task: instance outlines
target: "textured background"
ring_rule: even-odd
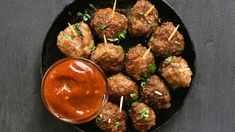
[[[188,100],[180,113],[164,127],[158,131],[162,132],[230,132],[235,131],[235,0],[166,0],[173,6],[183,19],[189,31],[194,42],[197,55],[197,73],[195,83]],[[53,20],[62,8],[72,0],[1,0],[0,3],[0,98],[0,132],[71,132],[76,131],[69,125],[63,124],[50,116],[43,106],[40,95],[40,73],[39,73],[41,49],[44,38]]]

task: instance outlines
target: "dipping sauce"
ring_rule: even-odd
[[[45,75],[42,84],[42,94],[43,100],[46,106],[50,112],[58,118],[66,122],[75,124],[79,124],[90,120],[96,117],[104,104],[107,100],[107,94],[108,90],[107,81],[103,72],[93,63],[88,60],[80,58],[73,59],[67,58],[57,62],[52,66],[49,69]]]

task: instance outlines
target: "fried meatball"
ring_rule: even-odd
[[[150,75],[148,82],[141,88],[141,92],[143,96],[142,99],[143,97],[144,102],[155,105],[158,109],[167,109],[171,106],[170,102],[171,98],[168,90],[164,82],[156,75],[152,75],[151,77]]]
[[[151,66],[155,66],[155,62],[153,54],[149,51],[145,57],[143,57],[147,50],[147,48],[142,46],[140,45],[142,44],[139,44],[129,49],[127,53],[127,57],[125,63],[125,67],[126,71],[130,77],[131,77],[136,80],[140,80],[142,76],[148,73],[149,67]]]
[[[124,52],[121,46],[115,45],[111,43],[106,44],[102,43],[100,44],[98,44],[94,52],[92,52],[91,59],[93,61],[98,65],[100,66],[103,71],[110,73],[114,73],[120,71],[123,63],[124,57]]]
[[[145,0],[139,0],[134,6],[132,9],[131,7],[131,11],[128,23],[129,23],[129,25],[128,29],[129,33],[133,36],[142,36],[146,37],[150,36],[151,33],[155,31],[158,26],[158,12],[156,8],[154,7],[149,14],[145,16],[144,14],[153,6],[149,1]]]
[[[117,74],[112,76],[108,78],[108,82],[110,90],[110,96],[109,96],[111,100],[115,102],[119,102],[120,100],[121,96],[124,96],[124,104],[132,102],[138,99],[139,97],[138,87],[136,83],[126,76],[121,73],[119,73]]]
[[[181,53],[184,49],[185,44],[183,35],[181,34],[177,31],[176,32],[172,38],[171,38],[169,42],[168,39],[174,31],[175,27],[172,22],[165,22],[167,23],[163,23],[160,27],[159,26],[156,30],[148,43],[148,45],[152,47],[152,51],[157,55],[166,56],[173,55],[177,55]]]
[[[104,34],[105,35],[108,41],[109,40],[119,39],[121,33],[126,32],[128,26],[127,22],[127,18],[123,15],[117,12],[115,12],[113,18],[112,17],[112,9],[111,8],[107,8],[103,9],[99,9],[95,14],[93,19],[90,24],[92,28],[93,27],[101,40],[102,39],[103,39]]]
[[[189,86],[191,81],[191,77],[193,74],[186,61],[181,57],[173,56],[173,57],[171,56],[167,58],[163,61],[159,67],[159,71],[169,85],[174,89],[176,89],[180,87],[187,87]]]
[[[66,55],[70,57],[84,57],[86,58],[90,56],[92,48],[94,47],[94,43],[93,36],[88,25],[83,22],[79,23],[77,23],[67,27],[65,30],[60,32],[57,38],[57,45],[60,50]]]
[[[98,127],[102,130],[106,132],[122,132],[126,131],[126,121],[127,117],[126,112],[122,110],[120,113],[119,109],[120,108],[116,105],[109,102],[103,107],[102,111],[96,118],[96,123]]]
[[[156,122],[156,117],[154,112],[150,107],[143,103],[138,103],[134,102],[133,104],[132,102],[132,106],[130,114],[135,129],[140,132],[144,132],[148,130],[152,127],[155,126]]]

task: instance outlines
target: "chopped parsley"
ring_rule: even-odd
[[[145,119],[144,120],[148,117],[149,117],[148,113],[149,115],[149,110],[146,108],[145,108],[139,111],[140,113],[140,115],[141,119]]]
[[[135,106],[139,103],[137,102],[133,102],[132,101],[131,106]]]
[[[96,47],[94,44],[91,49],[91,51],[93,51],[97,48]]]
[[[147,82],[141,82],[141,87],[143,87],[146,83]]]
[[[100,30],[103,30],[107,28],[108,26],[104,24],[101,24],[99,27]]]
[[[174,43],[180,45],[180,42],[176,40],[175,39]]]
[[[115,127],[118,128],[116,127],[120,126],[120,122],[119,121],[115,121]]]
[[[131,98],[135,98],[136,97],[135,93],[131,93],[130,96]]]
[[[89,6],[96,11],[97,9],[93,4],[89,3]]]
[[[160,18],[158,18],[158,23],[161,23],[162,21],[162,19]]]
[[[73,38],[72,36],[65,34],[63,37],[63,39],[71,41]]]
[[[150,42],[154,40],[154,36],[152,34],[149,40]]]
[[[171,62],[173,58],[174,57],[170,56],[165,59],[167,62]]]
[[[96,123],[98,123],[103,119],[103,115],[101,114],[98,116],[97,116],[95,120],[96,120]]]
[[[127,34],[126,30],[123,30],[123,31],[119,33],[119,39],[125,39],[126,37],[126,32]]]
[[[79,12],[77,12],[77,16],[79,17],[82,17],[83,15],[83,13]]]
[[[142,82],[143,81],[146,81],[147,80],[149,75],[148,72],[144,72],[141,77]]]
[[[77,23],[72,25],[73,28],[76,32],[77,33],[80,35],[82,35],[82,33],[79,28],[80,27],[80,23]]]
[[[83,21],[86,21],[84,22],[88,21],[91,17],[88,13],[86,9],[84,13],[84,14],[80,12],[77,12],[77,16],[83,19]]]
[[[152,64],[149,64],[148,67],[148,72],[151,74],[155,73],[156,69],[156,66]]]

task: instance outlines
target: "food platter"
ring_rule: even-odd
[[[157,130],[175,116],[177,112],[179,112],[188,97],[192,87],[196,70],[196,56],[193,44],[189,34],[183,22],[179,16],[174,10],[171,6],[164,1],[160,0],[155,1],[151,0],[149,1],[155,5],[159,13],[159,18],[160,24],[164,22],[169,21],[173,22],[176,26],[178,23],[181,27],[177,30],[184,36],[185,46],[184,50],[180,55],[186,60],[193,74],[191,83],[188,88],[182,88],[175,90],[169,89],[171,97],[171,107],[166,110],[155,110],[156,115],[156,126],[152,127],[149,131]],[[95,8],[99,9],[113,6],[113,1],[101,0],[96,0],[95,2],[91,0],[76,0],[65,7],[62,11],[56,18],[52,24],[48,32],[44,41],[42,52],[42,56],[41,75],[43,76],[49,67],[57,61],[61,59],[67,57],[57,48],[57,37],[61,31],[65,29],[68,25],[68,23],[74,23],[79,22],[85,18],[80,18],[77,16],[78,12],[87,13],[93,18],[95,11],[91,5],[91,4],[95,6]],[[133,37],[127,34],[126,39],[122,42],[122,46],[125,52],[130,48],[140,43],[146,47],[149,38],[139,37]],[[129,17],[130,10],[136,2],[132,0],[118,0],[117,6],[117,10],[123,14]],[[84,124],[78,125],[74,125],[78,131],[87,131],[91,132],[96,131],[101,131],[95,124],[93,120],[89,122]],[[127,131],[134,131],[133,125],[128,117],[127,122]],[[95,45],[103,41],[99,39],[93,30]],[[164,58],[159,57],[155,60],[158,67]],[[87,20],[86,23],[90,25],[90,20]],[[110,73],[105,75],[110,76]]]

